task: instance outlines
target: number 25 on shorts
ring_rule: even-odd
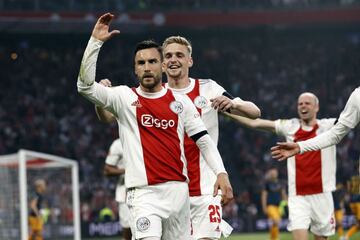
[[[216,205],[209,205],[208,209],[209,211],[209,218],[211,223],[217,222],[218,223],[222,222],[221,221],[220,210],[220,206]]]

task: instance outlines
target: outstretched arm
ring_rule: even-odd
[[[305,141],[301,141],[296,143],[286,142],[281,142],[277,144],[277,146],[272,147],[271,150],[272,157],[281,161],[300,153],[322,149],[330,146],[339,143],[344,136],[352,129],[348,127],[337,121],[337,124],[327,131],[321,134],[314,138]]]
[[[239,98],[230,99],[230,98],[224,95],[222,95],[217,97],[210,100],[211,101],[211,105],[214,109],[219,111],[222,112],[229,112],[229,113],[254,119],[255,119],[261,116],[261,112],[259,108],[253,103],[249,101],[245,101]]]
[[[232,119],[244,126],[250,128],[258,130],[268,131],[271,132],[275,132],[275,121],[258,118],[256,119],[252,119],[245,117],[227,113],[224,114],[228,116]]]
[[[352,129],[339,122],[336,123],[331,129],[316,137],[308,140],[306,141],[299,142],[300,152],[301,153],[308,151],[312,151],[321,149],[334,145],[338,144],[343,138],[343,137]]]

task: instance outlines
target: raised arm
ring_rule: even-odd
[[[244,126],[250,128],[258,130],[260,130],[272,132],[274,133],[275,131],[275,121],[262,119],[260,118],[255,119],[251,119],[246,117],[239,116],[232,114],[226,113],[224,114],[228,116],[232,119]]]
[[[101,47],[104,42],[120,32],[118,30],[114,30],[109,33],[109,26],[111,21],[114,16],[108,13],[101,16],[94,27],[92,34],[85,51],[82,60],[79,74],[77,84],[78,92],[96,105],[102,107],[111,107],[112,103],[115,98],[112,93],[111,89],[104,86],[95,82],[96,66],[98,55]]]
[[[116,30],[109,32],[109,27],[114,15],[110,14],[111,13],[106,13],[100,17],[95,25],[90,39],[87,47],[84,54],[81,64],[79,76],[79,80],[89,86],[93,84],[95,80],[96,63],[99,52],[101,47],[104,42],[108,40],[115,35],[120,33],[120,31]]]

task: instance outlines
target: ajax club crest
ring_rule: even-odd
[[[136,225],[137,229],[141,232],[145,232],[149,229],[150,225],[150,220],[146,217],[142,217],[140,218],[136,221]]]
[[[170,108],[174,113],[179,114],[183,111],[183,104],[181,102],[177,101],[172,101],[170,104]]]
[[[207,99],[203,96],[197,96],[194,100],[194,104],[197,108],[201,109],[207,106]]]

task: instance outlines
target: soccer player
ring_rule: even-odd
[[[174,93],[164,88],[161,83],[162,71],[162,52],[160,47],[152,41],[144,41],[137,45],[135,52],[135,73],[140,82],[140,86],[136,88],[130,88],[124,85],[113,88],[109,88],[95,82],[95,75],[97,58],[102,44],[120,31],[114,30],[109,33],[109,25],[113,18],[113,14],[107,13],[98,18],[82,60],[77,84],[79,93],[98,106],[107,110],[115,116],[119,125],[119,136],[124,148],[125,176],[125,184],[127,189],[127,203],[129,207],[132,219],[131,227],[136,239],[152,240],[167,239],[177,239],[186,240],[190,239],[190,216],[186,161],[183,149],[183,141],[185,133],[192,138],[201,151],[209,165],[217,177],[212,194],[216,196],[219,188],[222,192],[222,198],[225,204],[233,198],[232,189],[220,155],[215,145],[208,134],[198,112],[187,96]]]
[[[335,233],[335,225],[333,201],[331,192],[335,190],[336,176],[336,150],[334,146],[320,151],[296,156],[288,159],[287,163],[288,177],[288,196],[289,219],[288,230],[292,232],[294,240],[308,240],[308,227],[314,235],[316,240],[325,239]],[[280,119],[275,121],[260,119],[252,120],[247,118],[231,115],[235,120],[244,125],[251,128],[273,132],[277,134],[286,137],[287,142],[292,142],[309,139],[331,128],[334,124],[336,119],[317,119],[317,113],[319,109],[319,104],[318,99],[314,94],[306,92],[301,94],[298,99],[297,109],[299,118],[287,119]]]
[[[31,196],[30,206],[29,223],[29,240],[42,240],[43,238],[42,234],[43,226],[43,222],[42,217],[40,211],[41,210],[44,198],[43,195],[46,190],[46,184],[45,180],[41,179],[37,179],[34,183],[35,187],[35,191],[34,192]]]
[[[193,102],[202,118],[213,141],[217,144],[218,140],[218,111],[224,112],[225,111],[255,119],[260,116],[260,110],[254,103],[237,98],[232,97],[224,88],[214,81],[210,79],[195,79],[189,77],[189,69],[193,66],[192,51],[192,47],[190,43],[186,38],[179,36],[171,36],[166,39],[163,44],[163,56],[164,54],[163,68],[167,77],[167,82],[164,86],[174,92],[187,95]],[[185,136],[185,155],[188,162],[188,168],[191,214],[193,239],[219,239],[222,231],[225,237],[231,233],[231,228],[222,220],[222,211],[221,196],[213,197],[210,183],[215,182],[216,177],[206,162],[201,155],[198,147],[191,138]],[[100,120],[107,122],[111,122],[115,119],[109,112],[97,109],[97,114]],[[111,82],[107,79],[100,81],[106,86],[111,86]]]
[[[119,204],[119,221],[122,228],[122,235],[125,240],[131,240],[132,236],[130,226],[130,214],[128,206],[126,204],[126,189],[124,183],[124,177],[125,171],[123,157],[123,152],[122,145],[120,139],[116,139],[112,144],[109,151],[108,155],[105,160],[104,173],[107,176],[117,176],[119,177],[117,186],[116,191],[116,197],[115,195],[116,200]]]
[[[360,176],[356,175],[353,175],[348,183],[348,188],[350,195],[350,207],[353,214],[355,218],[356,222],[348,231],[346,234],[344,239],[348,240],[353,235],[358,231],[360,230]]]
[[[358,87],[353,91],[348,100],[346,105],[339,118],[335,126],[328,131],[312,139],[305,141],[301,141],[292,143],[286,142],[288,143],[280,142],[275,146],[271,148],[272,156],[277,159],[281,161],[300,153],[322,149],[330,146],[339,143],[348,132],[359,124],[360,120],[360,88]]]
[[[262,208],[265,215],[267,215],[271,225],[270,229],[270,240],[279,240],[279,225],[281,220],[281,216],[279,206],[281,201],[286,199],[286,193],[284,188],[278,178],[278,172],[277,168],[273,167],[268,170],[266,177],[268,178],[265,184],[265,186],[261,193],[261,198]]]
[[[163,43],[163,56],[164,54],[163,69],[167,77],[166,87],[177,93],[186,94],[192,101],[196,107],[213,141],[217,144],[219,132],[218,127],[218,111],[222,112],[226,111],[235,114],[255,118],[260,117],[260,110],[254,103],[237,98],[232,97],[224,88],[214,81],[210,79],[196,79],[189,77],[189,69],[193,66],[192,51],[192,47],[190,43],[186,38],[179,36],[170,36]],[[212,195],[211,183],[215,182],[216,178],[210,167],[201,155],[199,149],[193,141],[189,137],[185,137],[185,153],[188,164],[189,186],[190,196],[191,216],[193,235],[193,239],[219,239],[222,231],[225,237],[230,234],[231,230],[227,224],[222,219],[222,208],[220,196],[213,198]]]

